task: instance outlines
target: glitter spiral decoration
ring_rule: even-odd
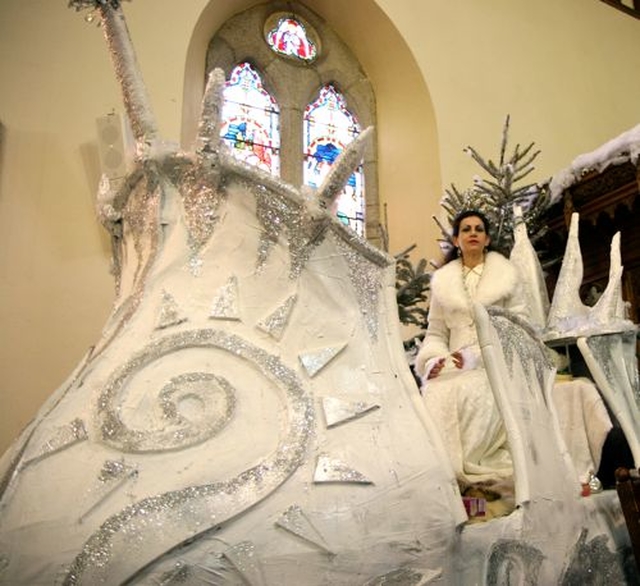
[[[235,390],[226,378],[207,372],[186,372],[173,376],[156,391],[157,403],[153,412],[147,412],[144,421],[148,427],[144,429],[137,428],[125,420],[127,392],[130,388],[142,388],[146,394],[144,382],[136,383],[137,379],[147,380],[147,384],[155,385],[153,372],[161,366],[163,361],[176,360],[173,364],[179,364],[184,358],[174,354],[200,348],[227,350],[252,363],[275,381],[279,380],[282,364],[274,371],[273,360],[269,360],[262,352],[237,338],[216,330],[191,330],[164,337],[153,342],[136,353],[110,376],[98,400],[97,417],[101,438],[104,443],[121,451],[134,453],[182,449],[213,438],[231,419],[236,405]],[[185,413],[185,408],[188,404],[193,407]]]
[[[271,494],[302,465],[315,424],[313,400],[309,391],[304,388],[296,374],[279,359],[236,335],[213,329],[199,329],[177,333],[155,341],[143,348],[114,373],[99,399],[98,415],[104,442],[125,451],[141,451],[161,448],[160,443],[167,441],[152,433],[127,428],[119,416],[122,407],[120,394],[131,380],[145,368],[160,366],[154,362],[184,350],[220,350],[249,364],[281,391],[280,401],[286,406],[286,418],[281,428],[277,447],[253,465],[226,479],[191,485],[143,498],[107,518],[85,543],[81,551],[70,566],[63,584],[124,583],[170,551],[205,534],[211,528],[231,520]],[[205,407],[218,416],[207,426],[190,431],[186,425],[174,431],[175,438],[183,438],[187,446],[209,436],[230,420],[233,409],[233,387],[221,377],[208,373],[186,373],[174,377],[160,390],[160,401],[165,415],[171,420],[181,420],[175,407],[180,398],[197,396],[199,401],[214,388],[213,396],[217,399],[217,408]],[[143,552],[136,549],[144,545]]]

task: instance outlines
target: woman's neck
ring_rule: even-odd
[[[462,260],[463,265],[468,268],[472,269],[484,262],[485,255],[482,251],[481,253],[472,255],[470,254],[463,255]]]

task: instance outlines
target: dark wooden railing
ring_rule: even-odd
[[[630,15],[636,18],[640,19],[640,0],[629,0],[625,2],[621,0],[601,0],[601,1]]]

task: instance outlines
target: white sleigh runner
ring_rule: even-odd
[[[488,378],[504,420],[513,460],[517,509],[508,516],[489,522],[493,528],[477,524],[464,529],[461,539],[462,550],[475,559],[487,561],[486,583],[500,583],[508,574],[511,583],[544,584],[575,584],[595,575],[605,583],[625,583],[629,564],[625,559],[628,538],[615,491],[594,495],[588,499],[581,498],[578,477],[559,430],[551,393],[555,372],[555,365],[536,331],[502,308],[484,308],[476,303],[475,310],[477,331]],[[469,569],[468,580],[474,571]]]

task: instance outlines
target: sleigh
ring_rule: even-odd
[[[461,535],[461,550],[479,561],[475,570],[484,574],[487,583],[503,580],[507,576],[542,584],[588,582],[597,574],[607,583],[638,583],[638,575],[631,551],[629,533],[635,535],[635,526],[628,529],[616,489],[601,490],[600,481],[593,475],[598,467],[606,434],[612,429],[608,414],[618,423],[629,446],[635,468],[639,465],[638,373],[635,352],[636,327],[625,318],[619,285],[622,272],[618,235],[612,240],[610,277],[607,288],[595,307],[585,307],[577,296],[582,277],[582,261],[578,239],[578,217],[574,214],[559,280],[551,304],[540,293],[540,269],[525,232],[519,226],[512,258],[516,266],[529,268],[521,275],[533,314],[533,322],[524,322],[504,309],[475,306],[476,325],[487,375],[504,420],[514,467],[516,510],[507,517],[493,520],[484,526],[466,526]],[[568,382],[557,378],[557,362],[550,348],[566,348],[574,344],[583,359],[585,377]],[[625,504],[627,509],[637,506],[627,498]]]
[[[450,464],[433,421],[423,407],[404,355],[398,329],[393,259],[359,238],[326,211],[363,156],[367,132],[347,148],[318,192],[310,193],[232,159],[220,143],[219,130],[224,75],[214,72],[206,89],[197,139],[188,151],[163,143],[158,137],[118,2],[97,2],[138,146],[134,168],[119,186],[103,185],[99,195],[99,216],[112,237],[119,294],[99,340],[66,383],[58,389],[0,461],[0,584],[88,584],[351,585],[479,583],[573,583],[589,576],[611,584],[625,577],[625,554],[630,551],[619,507],[610,492],[585,499],[560,436],[549,397],[554,370],[536,333],[509,317],[477,308],[477,321],[490,380],[505,421],[514,458],[516,511],[483,524],[469,524]],[[612,394],[619,393],[619,385],[612,379]]]

